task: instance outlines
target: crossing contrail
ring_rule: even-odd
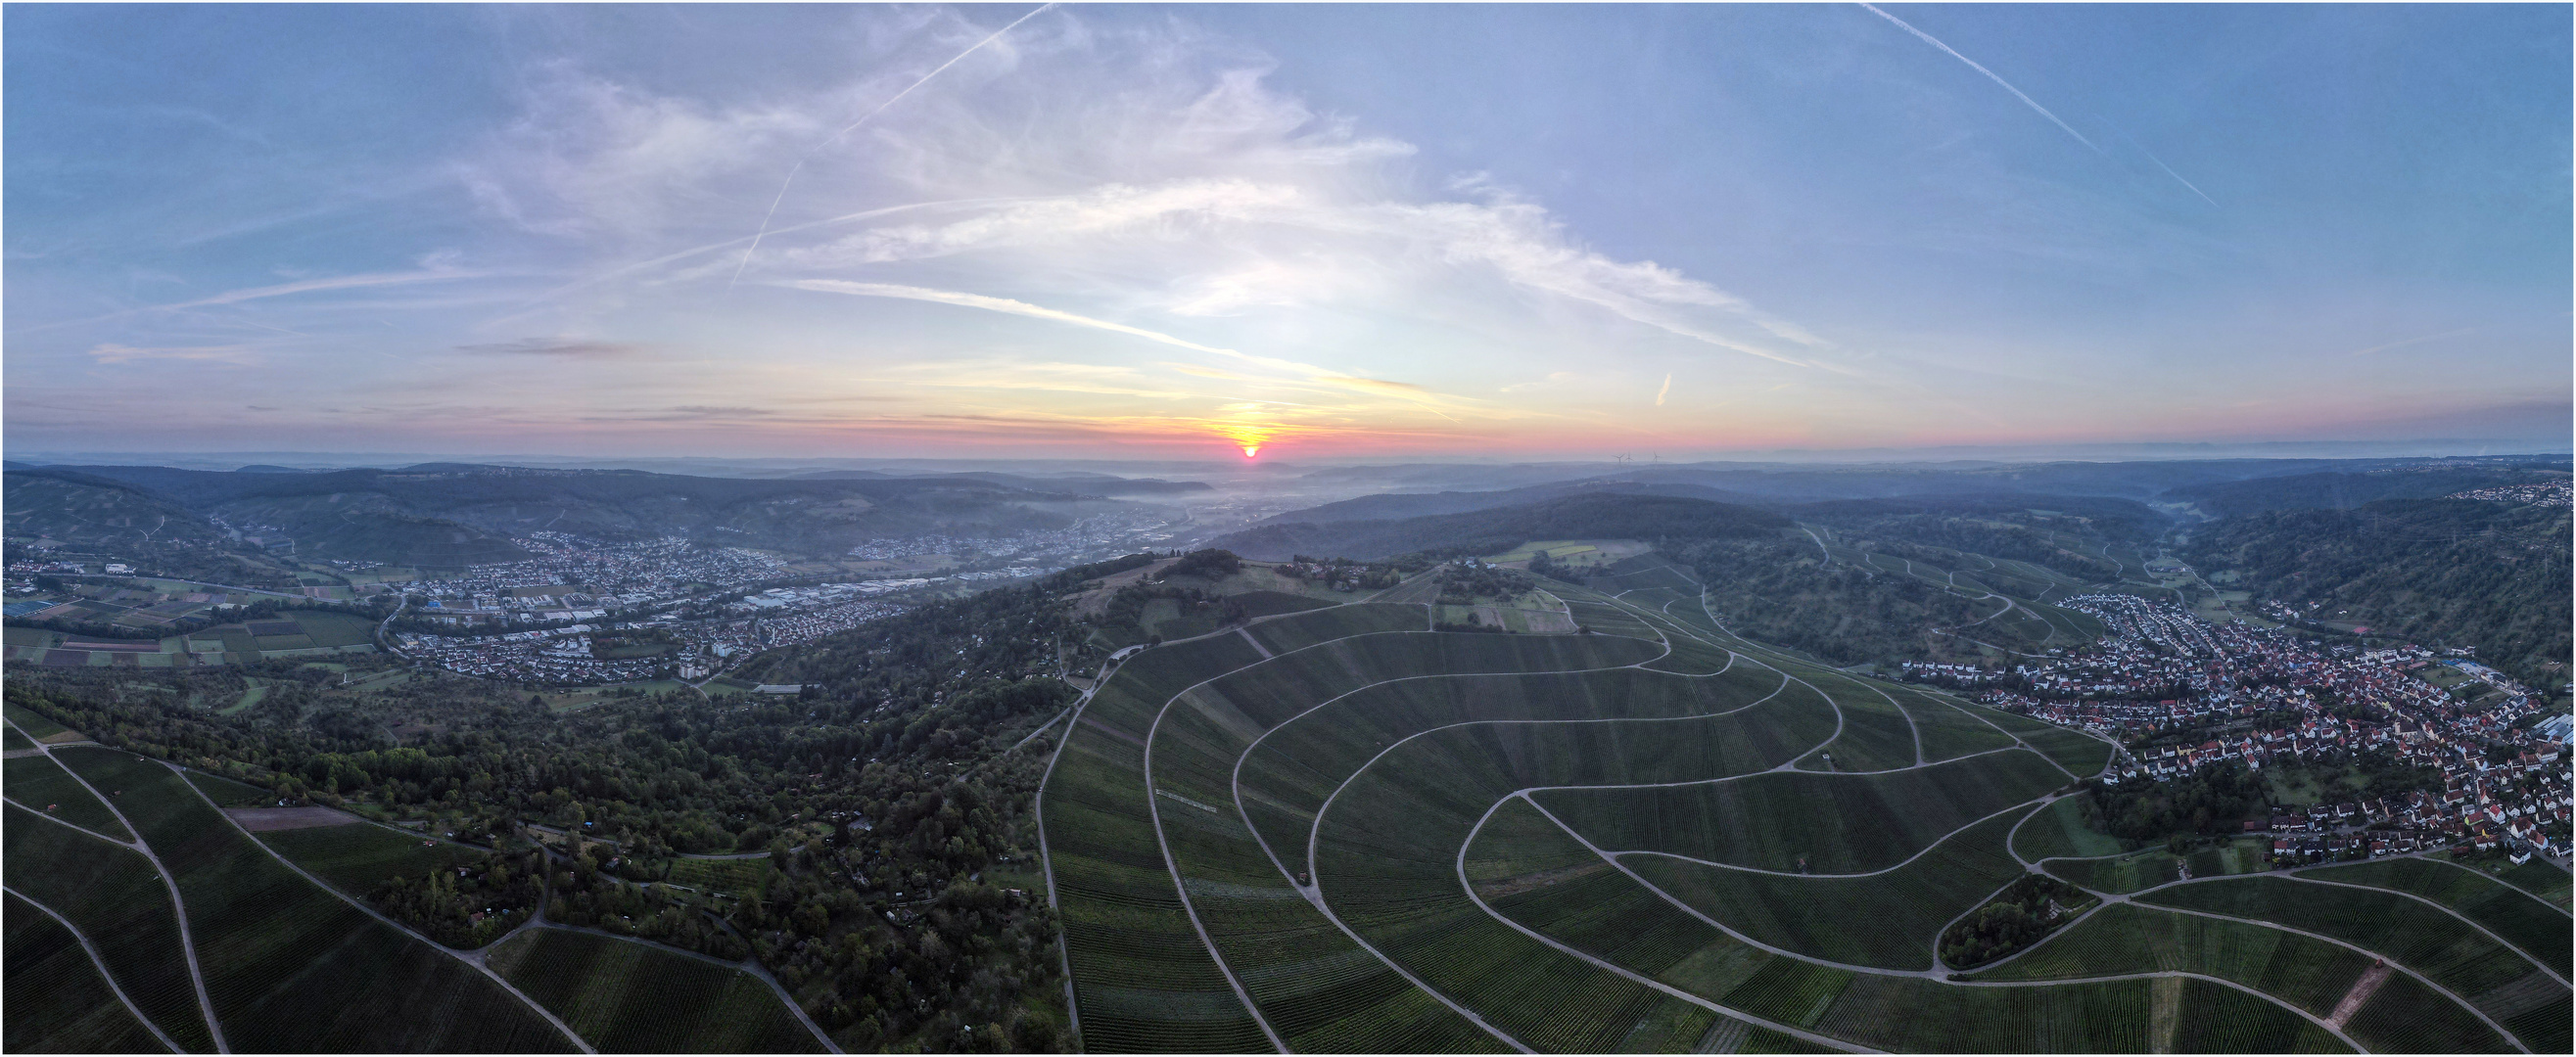
[[[2150,152],[2141,147],[2141,151],[2177,181],[2213,206],[2219,205],[2215,201],[2157,157]]]
[[[1051,0],[1003,27],[945,62],[812,148],[792,166],[754,236],[728,285],[728,292],[736,284],[757,248],[794,178],[805,163],[826,147],[854,131],[885,110],[963,59],[1003,36],[1013,29],[1056,5]]]
[[[1861,2],[1860,6],[1885,19],[1964,63],[2005,89],[2021,101],[2097,153],[2103,153],[2100,148],[2044,107],[1984,66],[1958,52],[1937,39],[1867,2]]]

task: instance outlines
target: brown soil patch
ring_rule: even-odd
[[[2340,1030],[2380,987],[2392,973],[2392,969],[2383,961],[2375,964],[2364,972],[2338,1004],[2326,1023]]]
[[[317,806],[281,808],[228,808],[223,811],[245,830],[257,832],[326,827],[362,822],[359,817],[332,808]]]

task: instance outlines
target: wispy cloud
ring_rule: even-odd
[[[2102,153],[2101,149],[2046,108],[1983,65],[1969,58],[1937,39],[1870,3],[1862,2],[1861,6],[1967,65],[2006,90],[2030,108],[2043,116],[2096,153]]]
[[[458,345],[457,351],[481,354],[537,356],[579,358],[599,358],[632,355],[646,349],[641,344],[559,337],[555,338],[529,338],[510,342]]]
[[[998,40],[1020,25],[1055,6],[1050,0],[967,48],[894,94],[805,153],[788,171],[728,283],[728,289],[739,282],[743,270],[750,263],[796,176],[815,154],[845,137],[968,56]]]
[[[2428,342],[2476,333],[2478,328],[2470,327],[2407,339],[2357,350],[2348,355],[2354,356],[2363,356]]]
[[[904,285],[827,279],[805,279],[780,282],[774,285],[806,290],[860,296],[923,301],[1023,316],[1120,333],[1191,350],[1215,354],[1229,354],[1233,351],[1204,345],[1167,334],[1044,307],[1012,299]]]
[[[187,301],[133,308],[97,316],[19,328],[19,332],[33,332],[150,314],[213,307],[311,293],[458,281],[489,277],[494,273],[478,270],[443,268],[431,268],[409,272],[369,273],[302,280],[288,283],[234,290]]]
[[[206,362],[246,367],[256,362],[255,347],[247,345],[138,347],[114,343],[99,343],[85,353],[99,364],[117,365],[158,361]]]
[[[1393,398],[1444,415],[1471,405],[1475,402],[1439,394],[1415,384],[1354,375],[1319,366],[1198,343],[1169,334],[1049,308],[1007,298],[902,285],[825,279],[783,281],[774,285],[820,292],[914,300],[992,311],[1124,334],[1150,341],[1226,358],[1281,373],[1294,381],[1357,393]],[[1204,377],[1229,377],[1222,372],[1191,371]]]

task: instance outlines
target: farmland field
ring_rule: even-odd
[[[2118,854],[2133,849],[2137,843],[2110,836],[2085,822],[2083,812],[2089,801],[2088,796],[2072,796],[2054,801],[2048,808],[2033,815],[2025,826],[2015,834],[2013,849],[2020,858],[2030,861],[2061,857],[2092,857]]]
[[[716,1052],[791,1053],[821,1052],[822,1048],[768,985],[743,970],[632,941],[557,928],[530,928],[502,943],[489,956],[493,969],[558,1015],[601,1051],[612,1053]]]
[[[255,834],[259,841],[310,872],[359,899],[387,879],[398,876],[415,879],[489,858],[484,851],[442,841],[429,841],[362,821],[339,825],[277,830]]]
[[[1977,974],[1939,974],[1933,949],[1947,927],[2042,862],[2113,892],[2255,869],[2263,858],[2228,844],[2176,856],[2103,834],[2073,784],[2108,765],[2112,745],[2084,733],[1839,671],[1729,635],[1708,618],[1689,575],[1649,556],[1617,565],[1621,595],[1551,586],[1588,634],[1549,636],[1431,632],[1432,598],[1410,581],[1367,603],[1252,620],[1244,632],[1143,651],[1105,681],[1075,720],[1044,781],[1039,803],[1083,1048],[1102,1051],[1565,1051],[1840,1048],[2038,1051],[2341,1052],[2346,1043],[2319,1023],[2341,1004],[2373,956],[2281,928],[2141,905],[2075,903],[2079,919]],[[2544,1043],[2552,996],[2510,965],[2465,956],[2442,969],[2477,987],[2477,1007]],[[2099,633],[2070,618],[2057,635]],[[2402,986],[2368,1008],[2411,1000]]]
[[[191,771],[186,773],[186,779],[219,807],[261,806],[276,800],[275,794],[269,790],[202,772]]]
[[[6,808],[6,850],[0,861],[9,888],[65,916],[100,948],[102,958],[122,989],[161,1030],[190,1050],[210,1051],[214,1047],[192,986],[182,948],[180,927],[163,881],[142,855],[36,817],[12,805]]]
[[[131,841],[133,836],[106,805],[52,760],[43,756],[27,756],[0,761],[0,774],[5,774],[5,789],[7,798],[33,811],[48,813],[57,818],[118,840]]]
[[[710,859],[674,857],[663,880],[701,890],[735,896],[747,896],[757,893],[764,879],[775,872],[765,857]]]
[[[2141,897],[2150,903],[2274,922],[2343,940],[2417,971],[2503,1025],[2534,1052],[2565,1052],[2571,1043],[2570,989],[2521,952],[2487,938],[2439,908],[2389,892],[2309,883],[2277,877],[2257,877],[2177,886]]]
[[[2369,885],[2407,892],[2434,900],[2483,926],[2547,965],[2564,967],[2576,960],[2569,916],[2546,905],[2537,898],[2471,869],[2430,859],[2396,859],[2305,872],[2301,876],[2306,879]]]
[[[119,1053],[165,1053],[170,1052],[116,997],[72,932],[33,905],[13,895],[5,898],[5,975],[0,977],[0,1003],[5,1003],[6,1017],[0,1019],[0,1047],[10,1052]]]
[[[434,1051],[487,1049],[561,1052],[572,1044],[533,1010],[464,963],[375,919],[287,869],[210,805],[176,773],[158,763],[106,749],[62,750],[71,767],[102,789],[120,793],[118,804],[177,878],[210,998],[231,1046],[244,1050]]]

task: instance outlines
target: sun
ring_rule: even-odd
[[[1248,445],[1242,447],[1242,451],[1247,459],[1251,459],[1256,457],[1259,450],[1259,445]]]

